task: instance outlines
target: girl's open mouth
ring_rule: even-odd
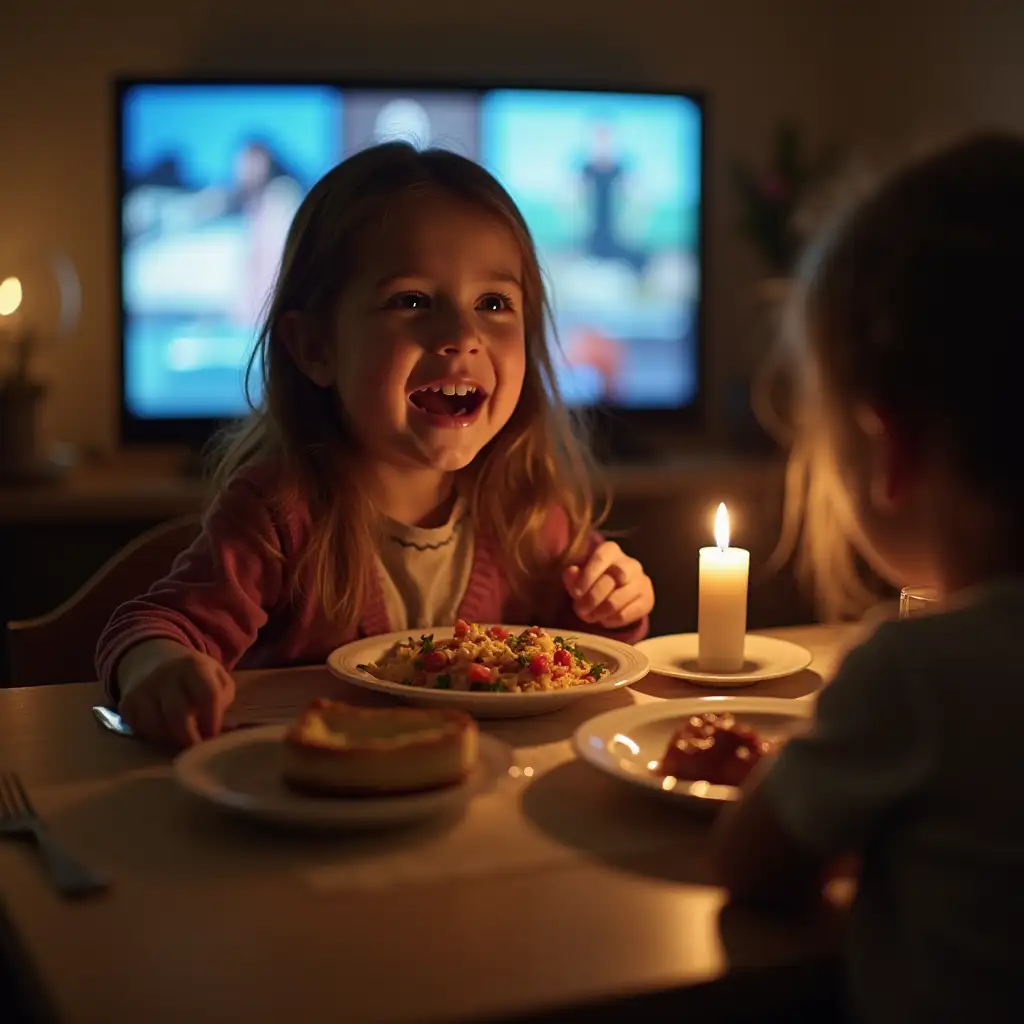
[[[479,386],[464,384],[451,385],[446,384],[425,387],[411,393],[410,400],[414,406],[433,417],[459,422],[470,420],[479,410],[488,396]]]

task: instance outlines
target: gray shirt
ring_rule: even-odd
[[[848,939],[848,975],[856,1019],[871,1022],[1006,1022],[1024,1019],[1024,603],[1024,581],[1008,581],[976,591],[942,613],[883,625],[866,643],[851,653],[817,703],[815,729],[785,746],[767,776],[765,787],[783,827],[800,843],[822,855],[859,851],[862,865]]]

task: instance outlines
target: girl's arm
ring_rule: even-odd
[[[752,775],[739,801],[719,816],[711,849],[720,880],[734,898],[762,902],[788,902],[821,891],[826,869],[834,867],[839,857],[860,851],[877,830],[901,819],[894,811],[911,807],[931,779],[938,746],[934,696],[923,682],[922,667],[913,664],[900,623],[882,627],[868,642],[851,652],[834,679],[819,696],[813,729],[788,741],[777,756]]]
[[[629,644],[635,644],[646,638],[649,632],[649,616],[645,614],[636,621],[617,628],[607,628],[596,622],[585,622],[574,612],[572,596],[566,594],[562,600],[558,611],[554,616],[551,624],[567,631],[587,633],[608,637]]]
[[[793,906],[812,901],[820,891],[818,883],[823,874],[826,859],[797,843],[782,825],[763,784],[765,771],[754,772],[744,790],[742,800],[725,808],[717,820],[712,842],[712,854],[715,873],[733,899],[756,904]]]
[[[631,644],[639,642],[647,636],[649,629],[649,609],[630,621],[612,626],[608,626],[582,619],[575,610],[577,596],[569,591],[568,580],[557,578],[552,581],[551,599],[549,605],[538,617],[538,621],[568,631],[602,635]],[[570,534],[568,517],[560,507],[550,513],[545,527],[546,533],[547,549],[553,559],[560,560],[568,547]],[[585,551],[577,561],[577,565],[582,571],[605,543],[605,538],[595,530],[591,535]],[[625,559],[633,564],[642,576],[643,568],[632,559]],[[653,588],[647,603],[653,607]]]
[[[271,511],[272,503],[265,491],[245,477],[232,482],[207,515],[201,534],[191,546],[177,558],[169,574],[155,583],[146,593],[118,607],[99,638],[96,659],[99,678],[106,683],[110,697],[119,698],[118,668],[128,652],[137,649],[125,666],[134,671],[166,656],[180,646],[209,655],[230,670],[253,642],[281,597],[284,587],[284,554],[288,543]]]

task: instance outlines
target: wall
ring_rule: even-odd
[[[836,49],[835,81],[836,119],[848,137],[884,159],[910,148],[932,145],[964,131],[980,128],[1024,129],[1024,4],[1019,0],[859,0],[850,13],[837,14],[836,34],[845,43]]]
[[[117,73],[264,72],[468,75],[552,79],[594,78],[705,90],[711,99],[709,364],[712,425],[722,425],[721,382],[738,347],[744,319],[741,298],[760,270],[734,231],[735,212],[724,180],[729,161],[738,153],[756,155],[765,149],[777,118],[795,115],[817,136],[831,123],[835,19],[818,0],[674,0],[575,3],[570,0],[500,0],[483,6],[473,0],[389,0],[357,14],[345,0],[290,0],[285,4],[254,0],[179,0],[148,12],[138,1],[94,0],[73,13],[67,0],[6,0],[0,61],[0,256],[28,245],[64,246],[81,270],[84,292],[83,318],[77,337],[53,358],[55,386],[46,410],[45,433],[101,448],[112,447],[116,433],[113,155],[110,81]]]

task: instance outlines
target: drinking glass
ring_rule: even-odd
[[[937,589],[931,586],[909,586],[902,589],[900,595],[900,605],[899,618],[904,619],[928,614],[936,609],[938,598]]]

